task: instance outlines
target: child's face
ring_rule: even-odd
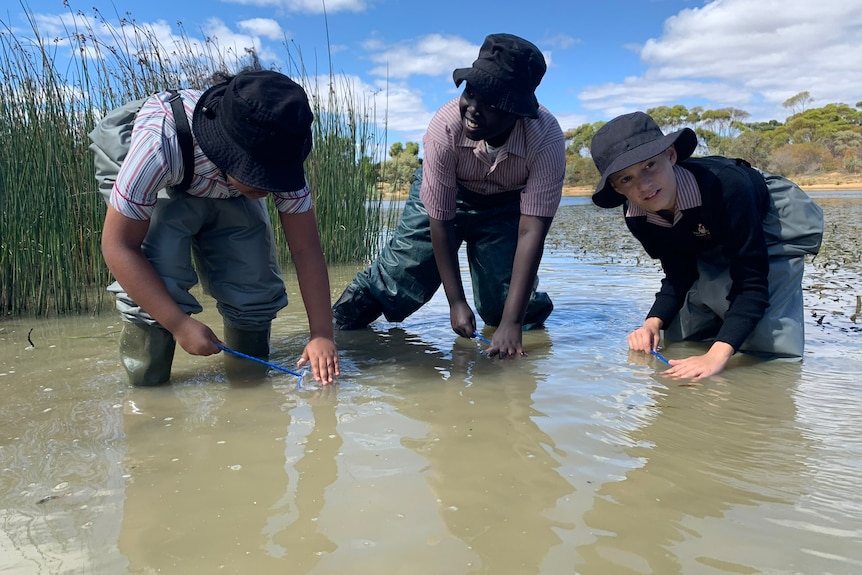
[[[459,104],[465,135],[470,139],[476,141],[484,140],[494,146],[500,146],[504,144],[517,120],[517,116],[493,107],[474,91],[470,84],[466,84],[465,88],[461,96]]]
[[[616,172],[609,177],[609,181],[616,191],[627,198],[631,202],[645,210],[655,212],[674,209],[677,196],[677,183],[673,168],[677,158],[676,149],[672,146],[663,152],[645,161]]]
[[[250,187],[241,183],[231,176],[227,174],[226,178],[228,182],[247,198],[253,200],[260,199],[267,196],[269,192]]]

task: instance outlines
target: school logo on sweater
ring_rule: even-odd
[[[700,240],[708,240],[712,239],[711,233],[702,223],[698,224],[697,229],[693,231],[693,235]]]

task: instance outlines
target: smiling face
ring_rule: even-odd
[[[484,140],[489,144],[495,147],[503,145],[517,122],[518,116],[495,108],[474,91],[471,85],[467,83],[461,96],[459,104],[465,135],[470,139],[476,141]]]
[[[677,185],[676,178],[673,168],[677,159],[676,149],[672,146],[660,154],[612,174],[608,180],[616,191],[627,198],[627,200],[649,212],[673,211],[676,205],[677,193]]]

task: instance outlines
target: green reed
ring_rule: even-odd
[[[309,91],[311,103],[316,120],[313,126],[314,149],[306,165],[307,180],[316,197],[315,207],[324,251],[330,263],[360,262],[368,260],[379,251],[381,224],[389,229],[382,217],[382,195],[376,181],[376,174],[372,157],[386,149],[379,134],[374,128],[374,118],[370,116],[371,104],[354,94],[352,86],[344,80],[329,76],[329,86],[322,88],[315,82]],[[304,77],[306,85],[313,83]]]
[[[112,280],[101,256],[100,243],[105,204],[96,189],[87,135],[102,115],[119,104],[168,88],[207,88],[215,71],[234,72],[258,61],[255,54],[220,47],[213,38],[196,43],[180,25],[179,39],[171,46],[162,45],[153,30],[136,22],[127,12],[115,26],[95,8],[93,18],[77,18],[83,25],[65,30],[60,38],[43,38],[31,16],[31,30],[24,36],[0,19],[0,136],[5,145],[0,146],[0,309],[4,315],[96,312],[106,303],[104,287]],[[382,149],[372,110],[330,74],[330,84],[323,91],[303,74],[302,81],[315,110],[315,146],[307,162],[307,175],[313,191],[325,255],[330,262],[367,261],[377,253],[387,221],[381,218],[381,195],[374,184],[373,159]],[[289,257],[281,235],[276,233],[281,259],[285,263]]]

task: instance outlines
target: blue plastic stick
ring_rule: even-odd
[[[474,337],[478,339],[488,345],[491,345],[491,341],[486,338],[477,332],[474,331],[473,336]]]
[[[302,379],[307,370],[302,372],[303,373],[296,372],[273,363],[231,349],[221,344],[217,343],[217,347],[223,351],[242,358],[248,359],[267,366],[276,370],[284,372],[295,376],[299,378],[299,383],[297,384],[301,387],[302,383]]]
[[[658,352],[655,350],[651,350],[652,355],[653,355],[661,361],[667,365],[670,366],[670,365],[669,361]]]

